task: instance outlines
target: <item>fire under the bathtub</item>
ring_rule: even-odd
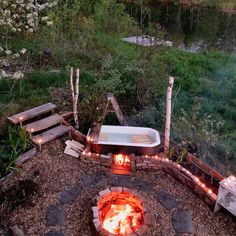
[[[124,174],[129,175],[131,172],[131,160],[130,156],[122,154],[117,154],[112,156],[112,172],[115,174]]]

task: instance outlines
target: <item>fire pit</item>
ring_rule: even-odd
[[[115,174],[120,174],[129,175],[131,172],[131,159],[128,155],[118,154],[117,154],[112,156],[112,172]]]
[[[150,215],[147,211],[148,208],[143,201],[145,201],[143,197],[138,193],[133,190],[127,188],[117,187],[112,188],[103,190],[99,193],[98,202],[96,207],[93,207],[93,214],[94,218],[93,221],[99,236],[100,235],[107,236],[116,235],[123,236],[144,235],[148,229],[147,225],[151,223],[151,219]]]

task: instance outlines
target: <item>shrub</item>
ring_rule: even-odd
[[[20,154],[21,154],[28,150],[31,146],[28,135],[24,129],[20,127],[18,128],[12,128],[10,127],[8,131],[8,138],[0,147],[0,178],[11,172],[15,167],[14,166],[15,161],[16,161]]]

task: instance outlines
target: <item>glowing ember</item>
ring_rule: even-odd
[[[130,160],[128,156],[120,154],[116,155],[114,155],[114,164],[117,165],[121,166],[124,165],[130,165]]]
[[[123,236],[136,232],[144,220],[143,217],[143,210],[141,202],[134,196],[126,192],[124,193],[112,193],[103,197],[100,201],[99,205],[101,210],[100,213],[100,219],[102,223],[102,227],[108,232],[116,235]]]

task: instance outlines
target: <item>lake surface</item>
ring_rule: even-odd
[[[147,6],[148,10],[147,13],[142,15],[144,33],[146,28],[150,22],[159,23],[167,32],[166,39],[173,41],[175,47],[194,52],[216,50],[223,51],[229,53],[233,52],[236,53],[236,14],[223,12],[212,8],[194,7],[190,7],[174,5],[169,5],[159,4],[155,6]],[[141,11],[140,7],[133,5],[129,5],[127,8],[127,12],[132,16],[137,19],[140,24],[141,15]]]

